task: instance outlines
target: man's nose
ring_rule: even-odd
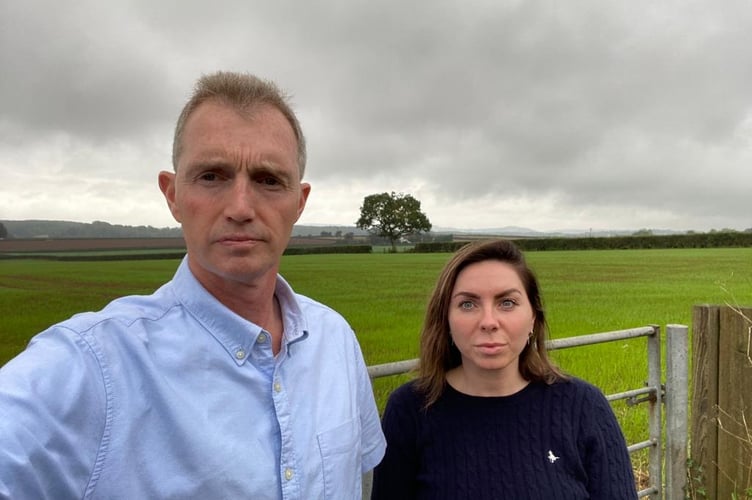
[[[225,212],[227,218],[239,222],[246,222],[255,218],[255,199],[254,186],[251,180],[238,175],[234,180],[230,190],[226,201]]]

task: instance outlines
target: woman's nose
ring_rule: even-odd
[[[480,325],[481,330],[485,332],[492,332],[497,330],[499,326],[498,318],[495,311],[491,308],[486,308],[484,310]]]

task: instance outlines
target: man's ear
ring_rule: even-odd
[[[178,206],[175,201],[175,189],[176,173],[165,171],[161,171],[158,176],[158,181],[159,187],[163,194],[167,202],[168,207],[176,221],[180,223],[181,219]]]
[[[297,221],[302,214],[306,204],[311,189],[311,185],[308,183],[301,183],[300,190],[300,198],[299,203],[296,220]]]

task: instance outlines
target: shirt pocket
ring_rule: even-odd
[[[361,498],[361,464],[360,443],[358,430],[354,421],[350,420],[329,430],[322,432],[317,435],[319,450],[321,455],[325,497],[329,499],[337,499],[350,500]]]

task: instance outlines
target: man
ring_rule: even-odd
[[[7,499],[267,499],[360,498],[361,474],[373,468],[382,458],[385,446],[367,372],[354,334],[343,318],[329,308],[295,293],[278,274],[280,259],[311,190],[302,180],[305,164],[305,141],[296,116],[274,85],[248,75],[221,72],[201,78],[177,122],[173,150],[173,172],[160,172],[159,185],[174,217],[182,226],[188,252],[173,279],[150,296],[118,298],[100,312],[77,315],[36,336],[26,350],[0,370],[0,498]]]

